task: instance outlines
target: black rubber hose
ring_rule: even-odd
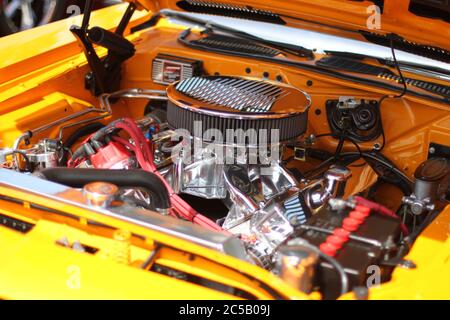
[[[74,145],[77,140],[83,137],[93,133],[96,132],[104,127],[105,127],[102,123],[96,122],[94,122],[80,128],[75,131],[67,138],[63,144],[65,148],[70,148]]]
[[[99,122],[94,122],[81,127],[75,131],[64,141],[63,145],[64,151],[71,149],[74,144],[81,138],[93,133],[96,132],[106,126]],[[66,165],[68,160],[67,156],[68,156],[67,152],[64,152],[63,156],[62,157],[59,161],[59,165],[61,166],[65,166]]]
[[[158,176],[150,172],[138,169],[123,170],[76,168],[49,168],[40,172],[48,180],[75,188],[81,188],[88,183],[100,181],[114,184],[119,187],[132,188],[141,188],[149,193],[154,201],[154,207],[161,209],[166,209],[170,208],[170,199],[169,194],[165,186]]]

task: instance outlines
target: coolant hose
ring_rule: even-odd
[[[170,209],[170,200],[168,191],[164,184],[158,176],[153,173],[143,170],[138,169],[120,170],[79,168],[47,168],[40,173],[48,180],[75,188],[81,188],[88,183],[101,181],[114,184],[119,187],[132,188],[142,188],[152,195],[153,204],[155,208],[162,209]]]

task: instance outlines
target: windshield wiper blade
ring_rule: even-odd
[[[209,29],[227,33],[234,36],[268,46],[283,52],[310,59],[314,59],[314,52],[311,50],[301,46],[283,43],[275,41],[264,39],[239,30],[230,27],[215,23],[211,21],[198,18],[194,17],[175,11],[167,9],[164,9],[159,12],[163,16],[177,19],[193,24],[199,25],[205,28],[205,29]]]
[[[450,81],[450,72],[447,71],[440,68],[427,66],[422,65],[418,64],[402,62],[399,62],[399,66],[402,71],[405,71],[419,75],[436,79],[446,81]],[[385,60],[380,63],[384,63],[387,66],[395,68],[395,62],[391,60]]]
[[[384,79],[394,81],[398,83],[402,83],[402,78],[398,75],[397,75],[388,68],[376,66],[366,63],[365,63],[358,59],[353,59],[346,57],[336,56],[330,55],[316,61],[316,65],[343,71],[375,76]],[[446,86],[441,84],[427,81],[419,80],[407,77],[403,77],[406,84],[442,96],[447,99],[450,99],[450,86]]]
[[[436,79],[446,81],[450,81],[450,72],[441,68],[424,65],[410,62],[398,61],[401,70]],[[396,68],[395,62],[389,59],[382,58],[369,55],[349,52],[341,51],[334,51],[328,50],[324,52],[330,55],[357,60],[368,59],[372,59],[385,66]]]
[[[426,44],[422,44],[413,42],[406,39],[399,35],[394,35],[396,36],[392,39],[395,49],[411,53],[417,55],[446,63],[450,63],[450,51],[443,48],[438,47]],[[361,35],[368,41],[383,46],[390,47],[390,41],[391,43],[390,35],[383,34],[379,34],[374,32],[360,31]]]

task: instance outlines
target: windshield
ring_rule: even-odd
[[[211,15],[191,13],[181,13],[183,15],[209,21],[242,31],[261,38],[282,43],[300,46],[309,49],[314,50],[318,53],[323,53],[326,51],[338,51],[364,55],[392,61],[391,49],[387,47],[370,43],[370,42],[351,39],[323,33],[262,22],[240,19]],[[396,55],[397,59],[400,63],[421,65],[426,67],[439,68],[450,73],[450,64],[417,55],[396,49]],[[168,19],[178,24],[191,27],[195,26],[174,18]]]

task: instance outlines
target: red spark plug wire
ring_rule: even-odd
[[[135,144],[135,150],[136,158],[142,169],[149,171],[157,175],[165,185],[169,192],[171,199],[172,206],[176,214],[192,222],[216,231],[224,231],[221,227],[206,217],[200,214],[176,194],[171,187],[158,171],[153,161],[153,152],[150,147],[150,145],[141,131],[133,120],[129,118],[124,118],[115,122],[114,125],[116,128],[121,129],[128,133]]]

